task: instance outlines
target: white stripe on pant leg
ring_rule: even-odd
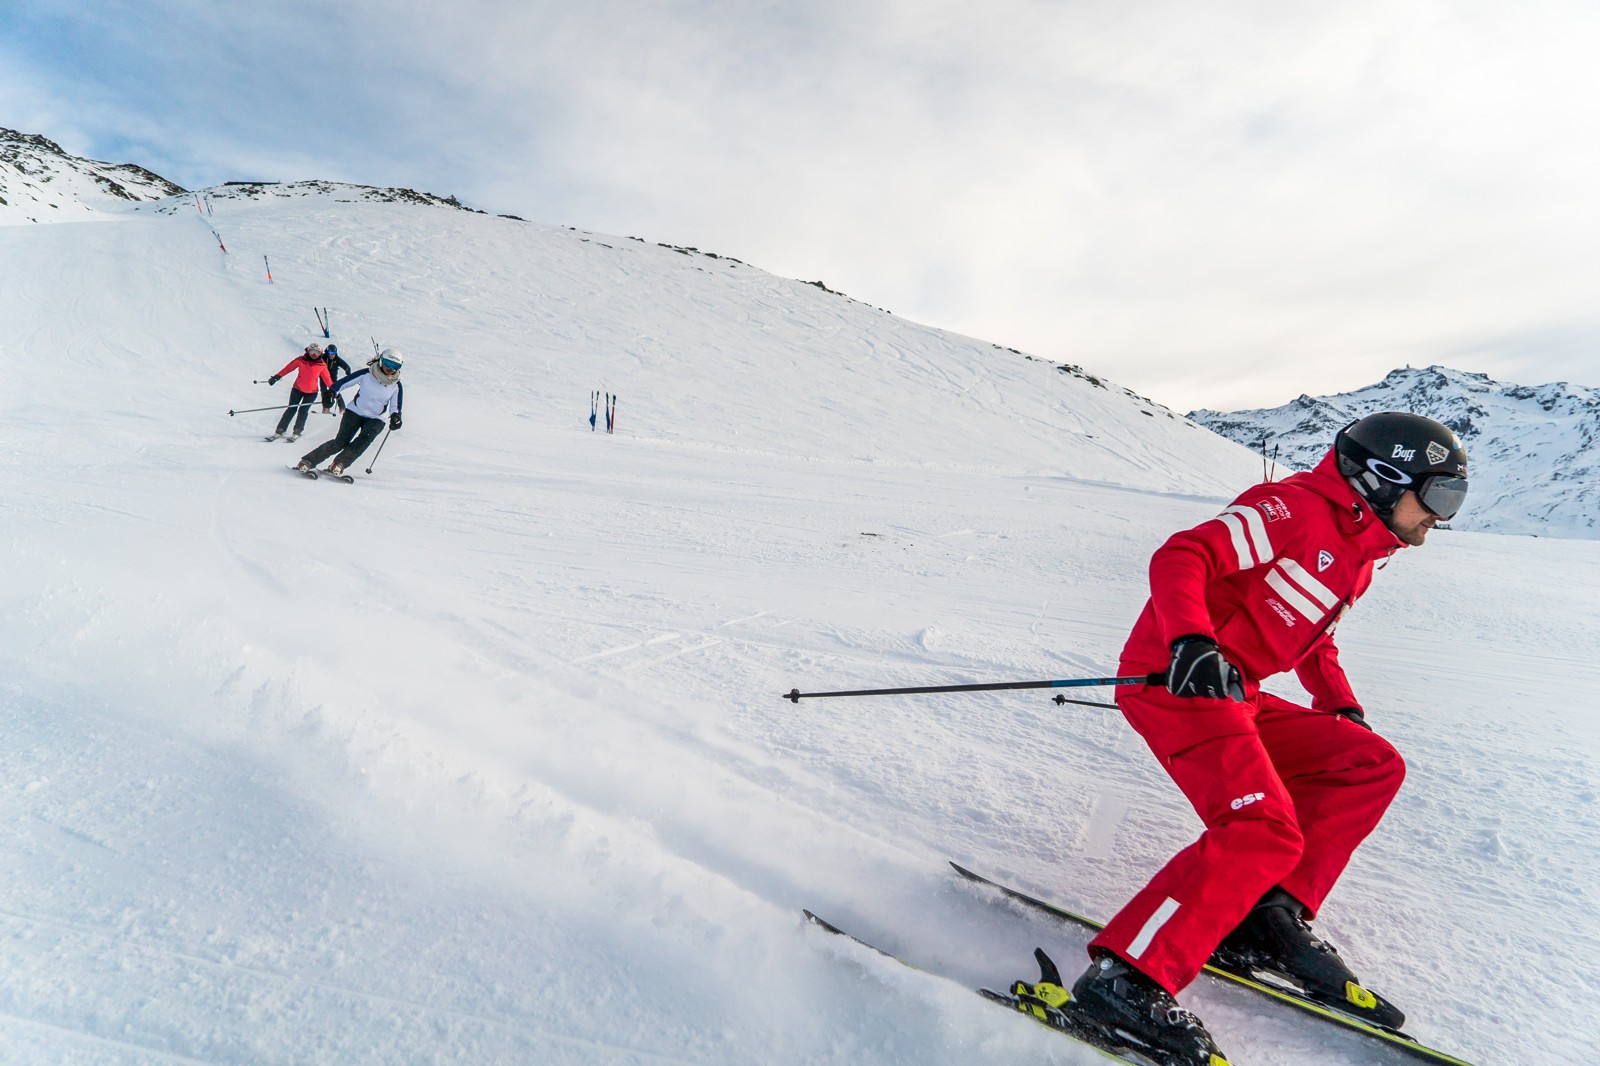
[[[1146,951],[1161,928],[1178,910],[1181,904],[1168,896],[1145,924],[1127,949],[1128,958],[1137,960]]]

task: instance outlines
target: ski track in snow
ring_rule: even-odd
[[[803,927],[803,906],[969,986],[1031,977],[1035,943],[1076,969],[1084,938],[1001,907],[947,874],[947,857],[1089,913],[1107,915],[1198,829],[1193,814],[1113,708],[1059,707],[1032,693],[784,701],[781,692],[1107,674],[1143,598],[1147,556],[1172,531],[1206,518],[1259,470],[1254,457],[1071,375],[746,266],[626,240],[427,208],[288,197],[217,202],[228,257],[181,204],[92,223],[0,228],[0,316],[17,324],[0,355],[21,406],[0,433],[8,509],[0,587],[0,850],[11,873],[0,885],[0,1060],[11,1062],[692,1062],[923,1063],[1099,1061],[948,983],[852,951]],[[1578,1023],[1599,986],[1600,728],[1587,709],[1600,662],[1600,550],[1592,543],[1453,533],[1395,559],[1340,630],[1344,661],[1376,724],[1408,757],[1409,783],[1328,904],[1320,925],[1371,983],[1407,1007],[1415,1034],[1480,1064],[1585,1061],[1594,1035]],[[314,490],[256,444],[274,414],[225,415],[284,395],[248,381],[274,371],[312,337],[310,306],[330,306],[340,349],[359,358],[372,337],[408,349],[406,427],[347,492]],[[1202,981],[1184,995],[1241,1065],[1376,1062],[1368,1045]],[[594,388],[620,393],[618,434],[591,433],[585,401]],[[314,413],[305,444],[326,438],[336,422]]]

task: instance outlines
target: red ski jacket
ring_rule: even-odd
[[[1374,564],[1403,545],[1340,475],[1332,450],[1314,470],[1252,487],[1217,517],[1172,536],[1153,556],[1149,567],[1151,595],[1123,650],[1123,673],[1165,671],[1173,639],[1188,635],[1210,636],[1244,677],[1247,693],[1253,694],[1265,678],[1292,668],[1313,699],[1313,709],[1325,711],[1360,706],[1343,672],[1332,637],[1336,623],[1370,584]]]
[[[331,388],[333,381],[326,363],[320,360],[313,360],[303,355],[293,360],[277,373],[277,378],[283,378],[293,369],[298,374],[293,387],[303,393],[316,393],[319,382],[324,389]]]

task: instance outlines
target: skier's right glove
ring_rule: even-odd
[[[1237,668],[1223,657],[1215,641],[1203,636],[1192,635],[1177,638],[1171,645],[1172,657],[1166,673],[1166,687],[1173,696],[1188,698],[1230,699],[1241,703],[1245,699],[1241,676]]]
[[[396,412],[390,414],[389,421],[391,431],[399,431],[402,426],[402,418],[400,413]]]
[[[268,386],[275,385],[280,379],[279,375],[271,375],[267,380]]]
[[[1343,717],[1372,732],[1372,727],[1365,721],[1364,712],[1359,708],[1352,706],[1335,709],[1331,713]]]

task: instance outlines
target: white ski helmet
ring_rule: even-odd
[[[398,378],[402,369],[404,360],[402,353],[396,348],[385,348],[373,361],[370,365],[373,373],[386,381],[392,381]]]

